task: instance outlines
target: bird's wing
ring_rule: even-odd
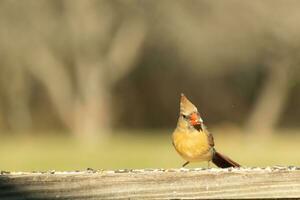
[[[214,139],[212,134],[206,130],[206,133],[208,137],[208,142],[211,147],[214,147]]]

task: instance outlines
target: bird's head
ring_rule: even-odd
[[[204,127],[202,118],[201,117],[197,109],[187,98],[184,94],[181,94],[180,105],[180,115],[179,119],[182,120],[187,123],[190,127],[193,127],[199,131],[203,131],[203,127]]]

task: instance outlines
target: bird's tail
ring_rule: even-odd
[[[219,153],[220,152],[215,151],[213,155],[212,162],[217,166],[221,168],[236,167],[240,167],[240,165],[226,156]]]

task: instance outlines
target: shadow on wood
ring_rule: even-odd
[[[31,196],[32,192],[31,191],[25,190],[16,182],[14,181],[12,177],[6,175],[4,175],[9,173],[5,172],[1,172],[0,179],[0,199],[6,200],[15,199],[34,199],[32,195]]]

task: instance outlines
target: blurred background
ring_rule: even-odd
[[[90,168],[98,169],[137,168],[179,168],[184,162],[174,150],[171,143],[171,135],[176,125],[179,109],[179,97],[181,92],[185,93],[198,108],[206,124],[215,137],[216,148],[244,166],[300,165],[299,143],[300,93],[300,25],[300,1],[294,0],[211,1],[207,0],[156,0],[152,1],[142,0],[63,0],[59,1],[43,0],[1,0],[0,8],[0,170],[70,170]],[[188,167],[206,167],[207,163],[196,163]]]

